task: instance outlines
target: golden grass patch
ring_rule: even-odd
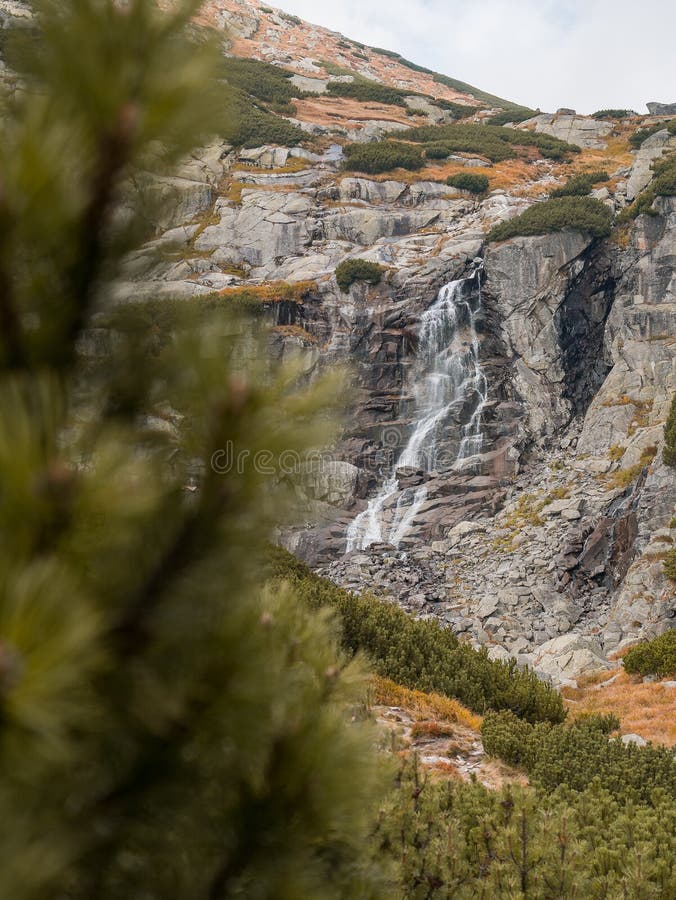
[[[676,690],[666,687],[660,682],[643,682],[638,678],[621,671],[612,683],[605,685],[617,672],[602,672],[578,681],[578,688],[563,688],[562,693],[571,720],[587,714],[603,714],[614,713],[621,721],[621,734],[635,733],[647,740],[668,746],[676,746]]]
[[[434,693],[428,693],[403,687],[386,678],[375,675],[371,682],[372,702],[379,705],[402,707],[430,727],[433,721],[440,728],[446,723],[457,723],[476,731],[480,729],[482,717],[473,713],[457,700]]]
[[[313,281],[285,282],[278,281],[257,285],[242,285],[224,288],[216,293],[225,299],[238,299],[247,294],[249,299],[273,303],[285,301],[301,302],[308,294],[317,289],[317,282]]]

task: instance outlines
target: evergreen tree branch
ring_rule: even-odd
[[[21,325],[13,300],[13,292],[11,280],[5,265],[6,259],[4,253],[0,253],[0,333],[5,346],[5,365],[12,370],[24,367],[26,363]],[[4,197],[4,186],[0,178],[0,235],[4,236],[8,233],[7,222],[8,214]]]
[[[77,339],[85,326],[95,299],[100,274],[106,259],[105,238],[116,203],[116,191],[122,176],[130,160],[139,113],[137,106],[131,101],[120,109],[115,123],[108,133],[101,135],[88,202],[82,216],[78,237],[79,250],[66,279],[67,298],[70,304],[70,316],[66,320],[64,339],[60,346],[55,342],[53,349],[58,355],[53,362],[57,367],[66,368],[71,366],[75,357]]]

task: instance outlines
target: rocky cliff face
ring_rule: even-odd
[[[252,288],[271,281],[304,285],[302,298],[264,305],[273,327],[272,352],[303,354],[309,378],[322,367],[349,366],[352,394],[344,431],[329,459],[305,472],[306,524],[283,538],[296,553],[342,585],[372,589],[420,614],[437,616],[495,657],[513,656],[561,683],[606,664],[607,653],[673,625],[675,587],[662,574],[661,560],[675,538],[676,478],[661,462],[664,420],[676,383],[676,200],[661,197],[652,216],[641,216],[623,233],[602,241],[573,230],[488,244],[488,226],[519,213],[572,173],[569,166],[538,158],[479,165],[497,186],[481,201],[445,185],[445,175],[478,163],[469,153],[415,176],[400,171],[375,179],[341,171],[341,143],[355,122],[353,108],[335,126],[321,125],[322,139],[310,149],[263,147],[243,151],[217,144],[158,188],[174,199],[172,215],[157,222],[157,238],[129,263],[137,295],[194,297],[238,285]],[[480,301],[472,334],[460,323],[454,337],[466,349],[474,338],[487,393],[480,401],[480,448],[465,460],[457,452],[479,403],[471,388],[459,394],[429,438],[439,452],[434,468],[395,465],[421,420],[418,390],[421,319],[445,284],[472,277]],[[608,166],[612,182],[596,195],[617,212],[649,183],[651,161],[674,146],[675,139],[664,129],[631,155],[626,139],[640,121],[615,125],[562,113],[523,125],[576,140],[585,148],[574,169]],[[251,56],[271,46],[277,63],[292,23],[249,2],[210,5]],[[406,512],[406,528],[397,547],[383,542],[345,554],[348,529],[395,473],[397,477],[381,511],[386,522]],[[383,265],[386,274],[378,286],[357,282],[344,294],[335,280],[335,266],[353,257]],[[295,71],[312,75],[307,58],[286,59]]]

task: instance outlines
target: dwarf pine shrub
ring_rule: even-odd
[[[373,285],[379,284],[385,269],[381,265],[362,259],[349,259],[340,263],[336,268],[335,273],[336,279],[340,288],[343,293],[347,293],[352,284],[357,281],[363,281]]]
[[[342,165],[344,169],[372,174],[376,174],[389,171],[396,168],[402,168],[413,171],[421,169],[424,165],[424,161],[421,151],[417,148],[408,144],[387,140],[361,144],[349,144],[344,149],[345,158]]]
[[[676,675],[676,629],[670,629],[652,640],[643,642],[630,649],[623,659],[624,669],[631,674],[646,675],[657,675],[661,677]],[[670,553],[674,570],[671,576],[676,581],[676,551],[672,549]]]
[[[516,236],[542,235],[570,228],[589,233],[595,237],[607,237],[611,230],[612,212],[605,204],[598,200],[586,197],[559,197],[536,203],[519,216],[495,226],[488,234],[488,241],[500,241]]]
[[[476,194],[480,194],[484,193],[488,190],[490,183],[489,178],[485,175],[481,174],[463,173],[458,173],[447,178],[447,185]]]

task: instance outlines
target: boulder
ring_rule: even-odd
[[[538,674],[542,673],[550,678],[553,684],[563,686],[575,686],[579,677],[584,674],[589,674],[613,667],[603,655],[597,642],[590,638],[585,638],[575,634],[565,634],[547,641],[538,648],[534,656],[533,666]]]
[[[648,102],[646,105],[651,115],[676,115],[676,103],[665,104],[658,102]]]
[[[607,143],[602,139],[609,135],[613,128],[613,123],[606,120],[600,120],[576,115],[574,111],[563,109],[556,114],[540,114],[522,123],[516,127],[551,135],[567,142],[584,148],[595,149],[603,149]]]
[[[641,747],[646,746],[648,742],[644,738],[637,734],[633,733],[622,735],[621,742],[625,745],[633,745]]]
[[[306,473],[303,481],[305,489],[312,498],[334,505],[345,506],[353,497],[357,486],[359,475],[359,469],[350,463],[343,461],[321,460]]]

